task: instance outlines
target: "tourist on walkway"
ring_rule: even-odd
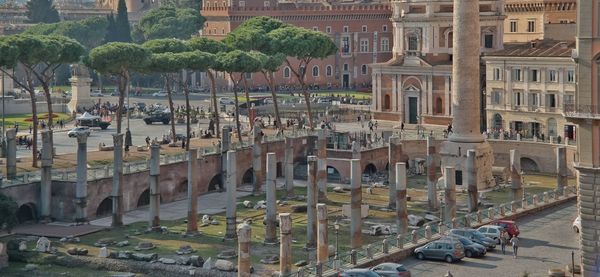
[[[517,257],[518,250],[519,244],[519,239],[515,236],[514,235],[510,241],[511,245],[512,243],[513,251],[513,255],[516,260]]]
[[[502,230],[500,236],[500,242],[502,254],[505,254],[506,245],[508,242],[509,238],[508,233],[504,230]]]

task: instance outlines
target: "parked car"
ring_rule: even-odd
[[[168,95],[166,91],[159,91],[154,93],[151,95],[154,97],[166,97]]]
[[[373,271],[369,269],[360,269],[356,268],[358,269],[350,269],[339,273],[338,276],[341,277],[379,277],[380,275]]]
[[[462,244],[464,248],[465,254],[465,256],[470,258],[473,257],[480,257],[484,256],[487,252],[486,247],[480,244],[476,243],[465,237],[460,236],[456,235],[451,235],[451,237],[458,239]]]
[[[443,260],[449,263],[463,259],[465,254],[463,246],[461,242],[456,239],[446,238],[448,239],[437,240],[429,243],[421,247],[416,248],[414,251],[415,254],[418,259],[436,259]]]
[[[74,128],[67,133],[68,137],[75,137],[79,134],[86,134],[89,136],[91,132],[88,126],[81,126],[79,127]]]
[[[572,227],[574,231],[574,232],[579,233],[581,229],[581,217],[579,216],[577,216],[573,222]]]
[[[409,277],[411,276],[411,272],[402,264],[392,263],[383,263],[378,265],[371,268],[370,269],[378,274],[383,277],[394,277],[398,276],[403,277]]]
[[[501,232],[505,229],[501,226],[495,225],[485,225],[477,229],[480,232],[487,237],[492,239],[496,241],[497,244],[501,243],[500,242],[500,236]]]
[[[497,220],[492,223],[493,225],[497,225],[503,227],[507,232],[510,236],[510,237],[517,236],[521,233],[520,232],[516,222],[508,220]]]
[[[95,90],[91,92],[90,95],[92,97],[102,97],[103,95],[101,91],[102,90]]]
[[[161,122],[166,125],[169,124],[170,120],[170,114],[168,113],[156,112],[158,113],[152,113],[143,118],[144,122],[148,125],[149,125],[155,122]]]
[[[234,100],[229,98],[228,98],[223,97],[219,98],[219,103],[222,105],[235,105],[235,104]]]
[[[471,240],[484,246],[489,249],[494,249],[496,246],[496,241],[487,237],[481,233],[474,229],[468,229],[464,228],[466,229],[451,229],[449,232],[450,235],[456,235],[463,236]]]

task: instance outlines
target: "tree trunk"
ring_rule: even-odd
[[[274,105],[275,117],[277,122],[276,126],[278,130],[278,132],[283,133],[283,127],[279,111],[278,104],[277,95],[275,86],[274,73],[271,71],[269,71],[268,74],[264,72],[263,73],[268,82],[270,87]]]
[[[252,129],[254,124],[253,120],[251,120],[250,115],[250,99],[248,90],[248,86],[247,81],[243,73],[242,76],[244,87],[245,94],[247,107],[247,115],[249,120],[250,128],[251,129]]]
[[[239,119],[239,105],[237,89],[237,85],[234,78],[232,73],[230,73],[230,77],[234,84],[233,87],[234,96],[235,112],[236,130],[237,128],[238,139],[240,146],[243,145],[241,129],[241,125]]]
[[[122,132],[122,118],[124,102],[124,97],[126,86],[128,82],[129,76],[127,71],[124,71],[120,74],[119,79],[119,95],[117,113],[117,134],[123,133]]]
[[[186,143],[186,150],[190,150],[191,127],[190,111],[191,109],[189,98],[189,90],[188,86],[187,81],[182,84],[183,86],[184,93],[185,97],[186,111],[186,139],[185,137]]]
[[[216,137],[220,139],[220,127],[219,110],[216,92],[216,82],[215,77],[212,71],[208,70],[206,71],[211,83],[211,96],[213,104],[213,120],[215,121],[216,131]]]
[[[306,103],[307,107],[307,111],[309,120],[309,124],[310,130],[314,130],[314,126],[313,119],[312,111],[310,101],[310,96],[306,86],[303,80],[301,81],[300,81],[302,89]]]
[[[50,92],[48,84],[44,82],[42,82],[42,87],[44,91],[45,97],[47,102],[48,114],[48,120],[47,125],[49,130],[51,130],[53,126],[53,116],[52,101]]]
[[[175,115],[174,104],[172,98],[171,79],[168,74],[165,75],[165,79],[167,94],[169,107],[170,111],[171,131],[171,141],[174,143],[176,141],[175,120]]]
[[[29,93],[31,98],[32,110],[32,167],[36,168],[38,167],[37,163],[38,159],[37,139],[38,123],[35,91],[31,77],[31,73],[27,72],[27,84],[29,88]]]

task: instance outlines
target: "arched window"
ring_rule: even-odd
[[[302,66],[299,71],[301,76],[304,76],[305,74],[305,68],[306,67]]]
[[[328,76],[332,76],[332,67],[331,65],[327,65],[326,68],[326,75]]]
[[[290,69],[289,67],[285,67],[284,69],[283,76],[284,74],[284,78],[289,78],[290,76]]]
[[[367,65],[365,64],[364,63],[361,67],[361,71],[362,75],[367,75],[368,71]]]
[[[314,67],[313,65],[312,72],[312,76],[314,77],[318,77],[319,75],[319,67],[315,65]]]

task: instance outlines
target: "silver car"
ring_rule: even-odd
[[[434,259],[443,260],[449,263],[459,260],[465,257],[464,248],[461,242],[456,239],[452,238],[444,238],[444,239],[431,242],[421,247],[416,248],[414,252],[418,259]]]
[[[499,240],[502,231],[504,230],[503,227],[496,225],[485,225],[481,227],[476,230],[478,231],[487,237],[492,239],[497,242],[496,243],[500,244],[500,238]]]

